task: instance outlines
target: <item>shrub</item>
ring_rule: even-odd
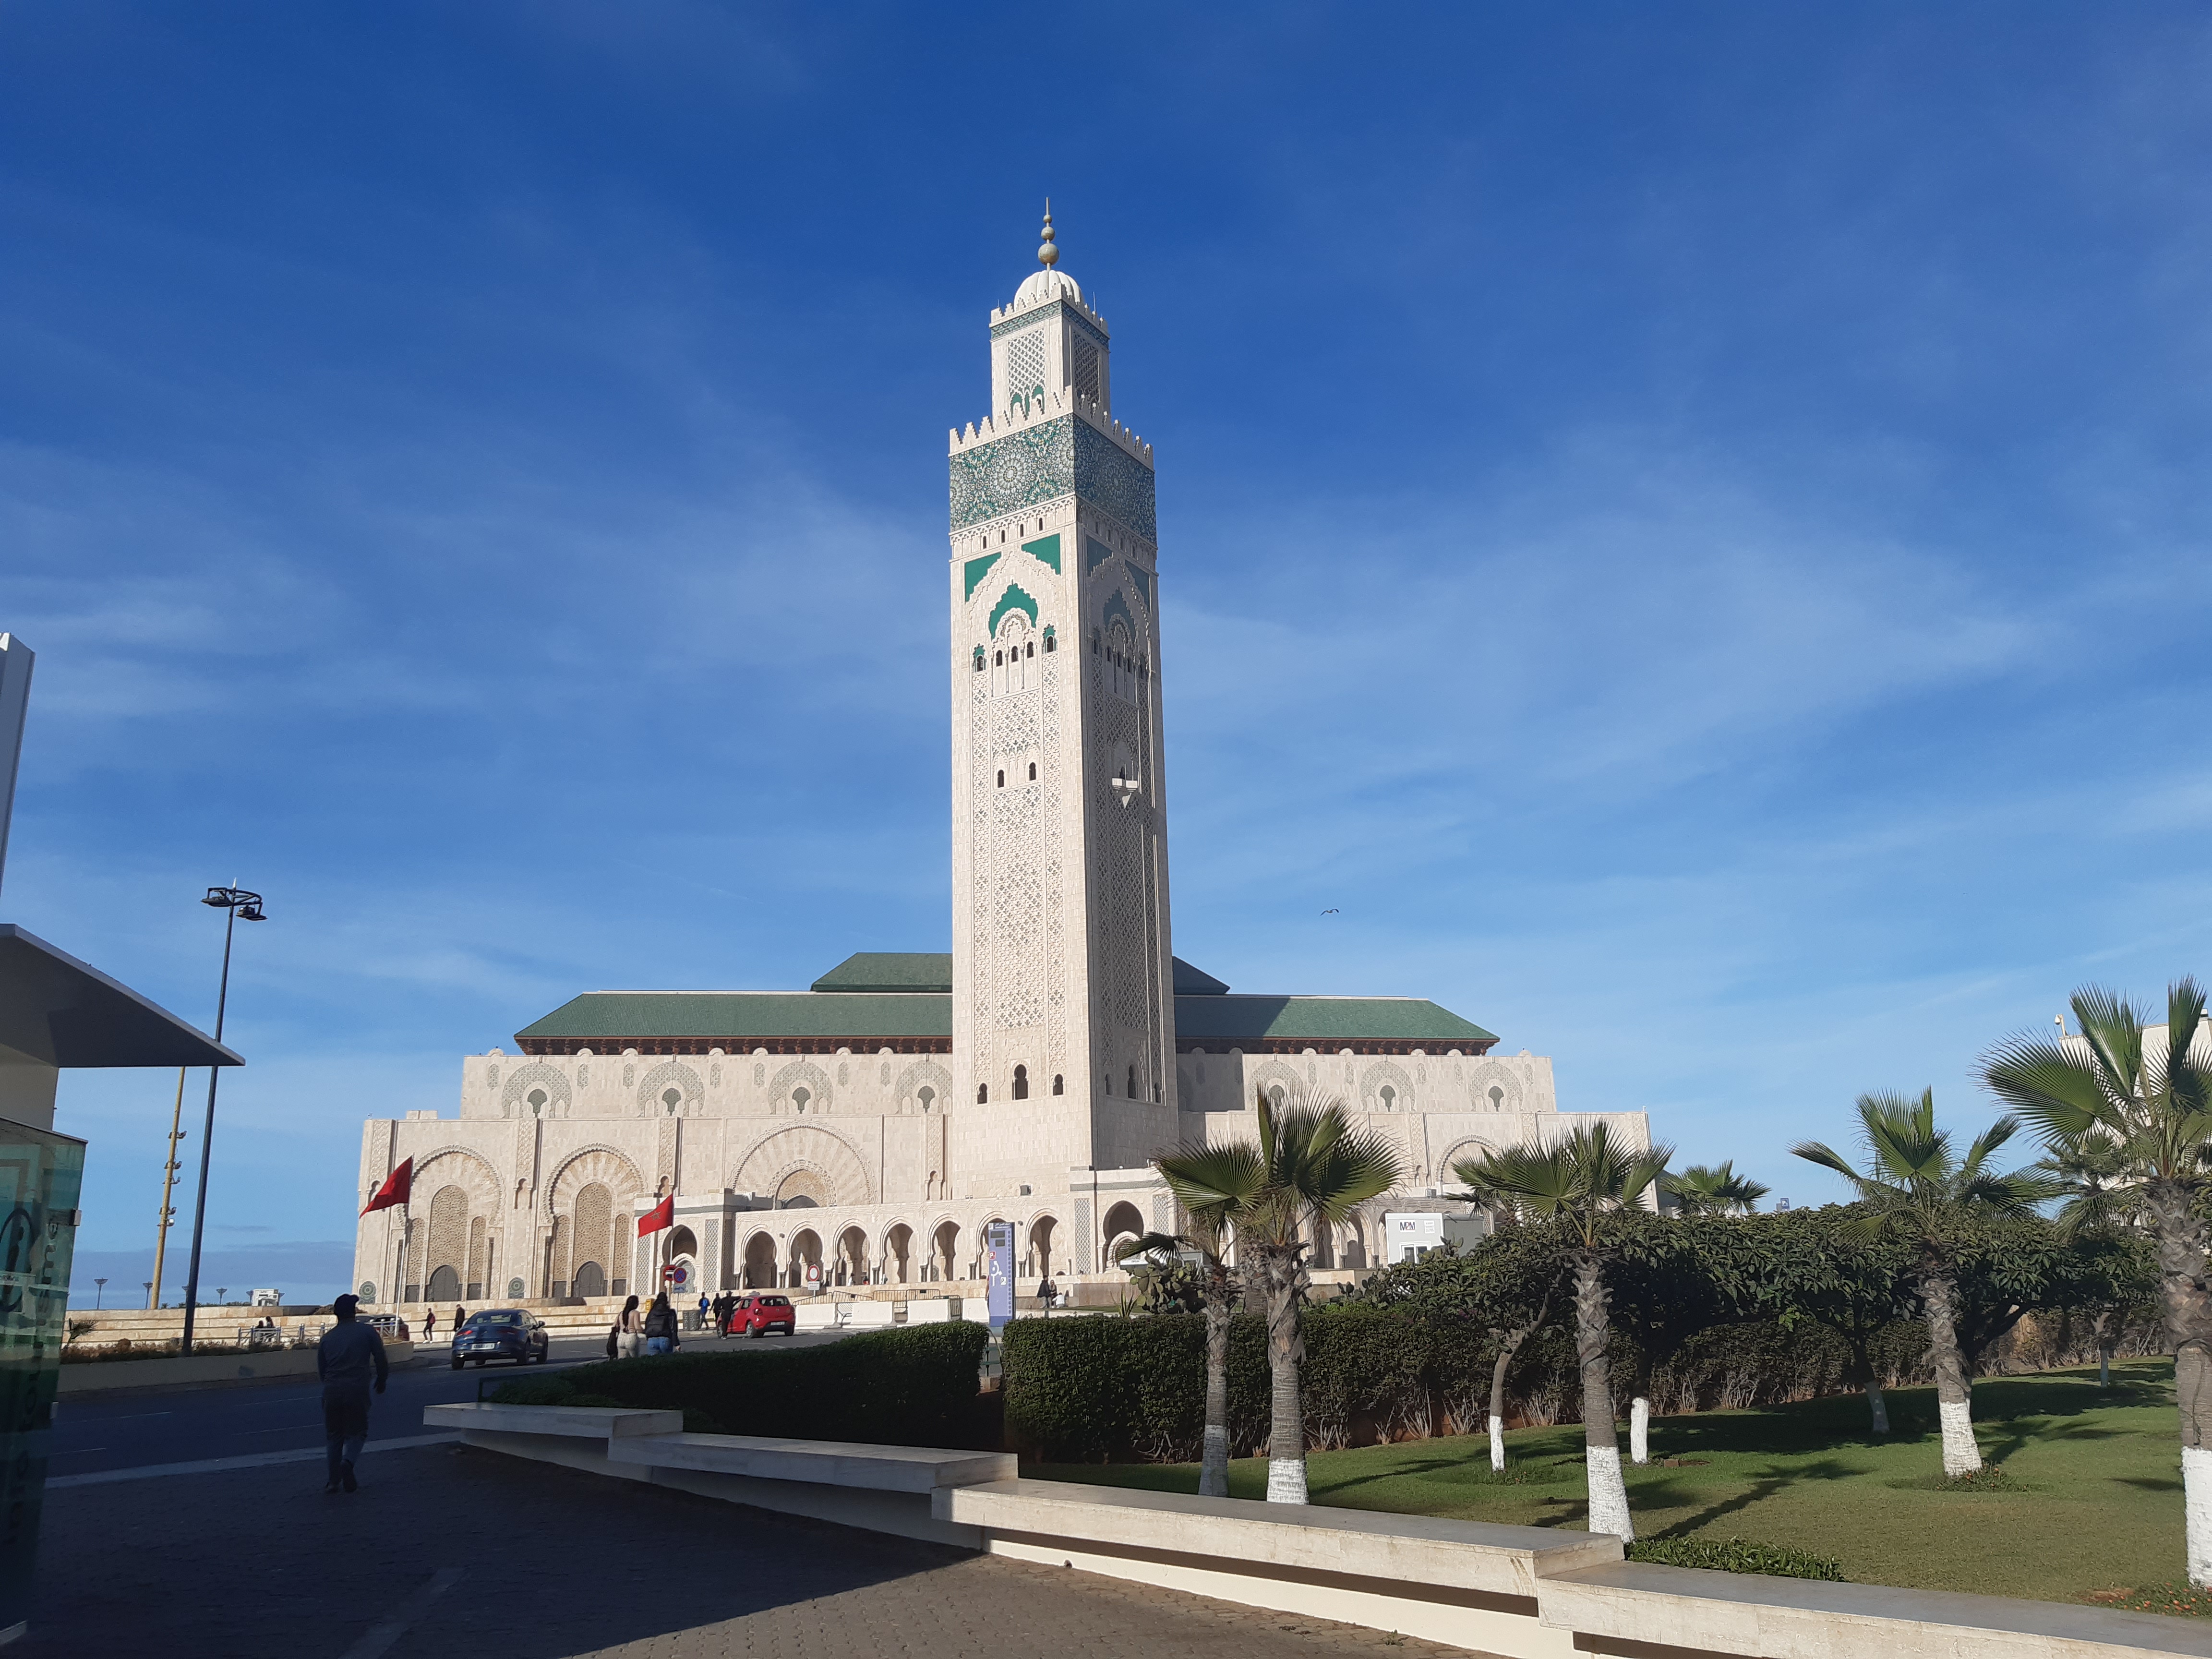
[[[1732,1537],[1724,1540],[1690,1537],[1639,1540],[1626,1546],[1626,1555],[1631,1560],[1675,1566],[1844,1583],[1841,1562],[1792,1547],[1760,1543]]]
[[[995,1437],[979,1395],[978,1374],[988,1331],[978,1324],[954,1322],[857,1334],[821,1347],[764,1352],[752,1348],[599,1362],[556,1376],[515,1380],[492,1395],[494,1403],[564,1405],[596,1404],[684,1411],[686,1431],[958,1449],[985,1449]]]

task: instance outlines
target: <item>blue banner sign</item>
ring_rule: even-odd
[[[994,1332],[1001,1328],[1013,1318],[1015,1290],[1014,1273],[1014,1226],[1010,1221],[995,1221],[988,1224],[985,1231],[988,1267],[988,1322]]]

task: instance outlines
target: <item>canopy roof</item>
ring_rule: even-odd
[[[35,1062],[62,1068],[234,1066],[245,1063],[240,1056],[127,987],[13,924],[0,924],[0,1047]]]

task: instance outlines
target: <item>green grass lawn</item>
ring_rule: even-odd
[[[1735,1536],[1799,1547],[1841,1560],[1847,1579],[2065,1601],[2183,1578],[2185,1564],[2179,1454],[2170,1360],[2118,1364],[2111,1392],[2100,1395],[2092,1370],[1978,1381],[1972,1395],[1982,1453],[2003,1472],[1992,1490],[1951,1490],[1942,1479],[1933,1389],[1899,1389],[1888,1397],[1893,1433],[1879,1443],[1867,1434],[1864,1401],[1854,1395],[1751,1412],[1719,1412],[1654,1420],[1650,1465],[1626,1471],[1638,1536]],[[1309,1473],[1313,1502],[1333,1506],[1577,1528],[1586,1523],[1579,1425],[1509,1434],[1510,1465],[1503,1480],[1491,1474],[1484,1440],[1466,1436],[1311,1455]],[[1039,1478],[1194,1492],[1195,1465],[1047,1466],[1024,1470]],[[1232,1495],[1264,1497],[1264,1460],[1232,1463]]]

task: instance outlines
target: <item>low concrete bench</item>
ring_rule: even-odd
[[[852,1299],[825,1303],[801,1303],[795,1308],[795,1328],[799,1330],[862,1329],[888,1329],[895,1324],[896,1305],[889,1301]]]
[[[2185,1619],[2002,1597],[1686,1569],[1622,1561],[1546,1581],[1538,1593],[1543,1622],[1573,1632],[1583,1651],[1644,1659],[1656,1653],[1686,1649],[1760,1659],[2117,1659],[2145,1652],[2212,1656],[2212,1625]]]
[[[1551,1575],[1622,1560],[1622,1546],[1609,1534],[1015,1479],[939,1492],[936,1514],[981,1529],[989,1552],[1100,1571],[1231,1601],[1383,1628],[1498,1654],[1571,1659],[1572,1633],[1544,1629],[1538,1620],[1538,1583]]]
[[[2212,1624],[2073,1605],[1681,1569],[1625,1561],[1620,1542],[1608,1534],[1024,1480],[1010,1454],[682,1433],[678,1413],[651,1410],[461,1404],[427,1407],[426,1425],[458,1431],[465,1443],[782,1511],[1171,1588],[1252,1607],[1366,1626],[1512,1659],[2212,1659]]]
[[[465,1402],[425,1407],[425,1425],[458,1430],[463,1443],[601,1474],[671,1486],[728,1501],[980,1550],[983,1540],[975,1528],[939,1518],[932,1511],[931,1497],[943,1488],[972,1481],[1008,1481],[1017,1474],[1012,1454],[683,1432],[680,1412],[630,1408],[528,1406]]]

